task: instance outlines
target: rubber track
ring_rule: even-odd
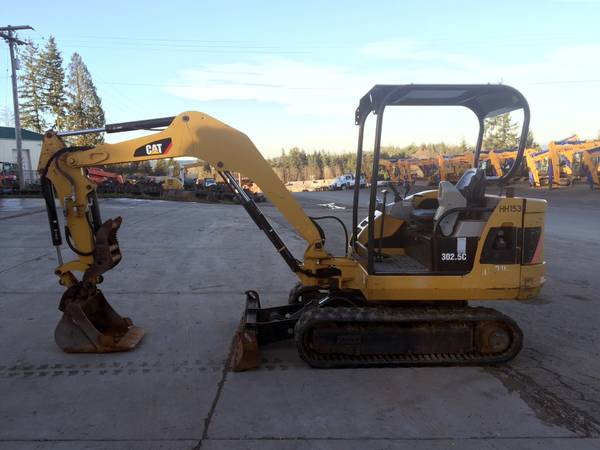
[[[520,328],[511,318],[491,308],[477,307],[442,307],[433,308],[375,307],[327,307],[310,309],[300,317],[295,327],[295,340],[301,358],[314,368],[334,368],[404,366],[470,366],[491,365],[504,363],[514,358],[522,348],[523,338]],[[513,333],[511,346],[502,353],[482,353],[478,352],[460,353],[400,354],[363,355],[329,354],[319,354],[307,346],[304,336],[315,325],[328,322],[341,323],[389,322],[443,322],[448,321],[469,323],[492,320],[490,321],[500,321],[509,326]]]

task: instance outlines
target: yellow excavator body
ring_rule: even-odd
[[[348,247],[343,255],[331,255],[325,248],[326,237],[316,219],[309,217],[247,136],[205,113],[188,111],[173,117],[107,125],[106,132],[165,127],[161,132],[116,143],[104,143],[84,148],[67,146],[62,136],[84,132],[45,133],[39,164],[53,243],[60,258],[55,273],[66,290],[59,307],[64,314],[55,332],[57,344],[67,352],[101,352],[130,350],[141,341],[144,332],[112,310],[98,287],[104,275],[122,260],[116,235],[121,223],[120,217],[102,222],[94,185],[85,174],[86,167],[177,157],[195,157],[213,166],[300,281],[292,290],[287,306],[262,309],[257,292],[247,291],[246,307],[236,340],[233,368],[241,371],[258,365],[259,345],[294,337],[301,357],[313,367],[348,367],[382,365],[496,364],[512,359],[522,346],[522,333],[513,320],[492,309],[468,306],[468,300],[531,299],[544,285],[543,234],[546,201],[510,196],[487,195],[484,188],[491,182],[479,168],[468,169],[455,185],[443,180],[438,189],[419,193],[377,207],[377,184],[371,183],[368,216],[358,220],[358,197],[361,186],[355,185],[351,236],[342,221]],[[373,111],[381,121],[382,108],[391,105],[453,104],[467,107],[481,118],[510,109],[524,109],[527,120],[523,128],[526,137],[529,112],[525,99],[515,89],[499,85],[378,85],[362,99],[356,115],[360,129],[356,174],[362,174],[362,131],[367,117]],[[302,260],[295,257],[232,174],[236,171],[252,179],[307,244]],[[55,196],[66,216],[66,241],[77,257],[63,262],[60,250],[62,239],[55,202]],[[379,143],[375,148],[372,173],[375,180],[379,164]],[[515,161],[520,164],[525,149],[522,145]],[[479,147],[472,161],[476,168]]]
[[[600,140],[579,140],[578,136],[575,135],[570,138],[560,141],[554,141],[549,143],[548,148],[553,160],[554,178],[559,180],[563,179],[562,174],[563,171],[570,181],[573,177],[573,168],[576,155],[580,155],[580,164],[581,168],[580,172],[584,172],[592,187],[595,186],[600,186],[600,178],[599,174],[600,168],[599,160],[600,152]],[[564,166],[560,164],[562,158],[569,163]]]

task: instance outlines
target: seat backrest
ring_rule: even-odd
[[[456,187],[467,200],[467,206],[470,207],[483,206],[485,203],[485,194],[486,182],[485,171],[482,169],[471,168],[466,170],[457,183]]]
[[[456,208],[463,208],[467,206],[467,201],[463,194],[459,191],[455,185],[447,181],[442,181],[439,183],[438,194],[438,199],[439,205],[434,216],[434,220],[444,236],[449,236],[453,230],[458,217],[458,213],[452,213],[446,216],[440,221],[440,219],[446,211]]]

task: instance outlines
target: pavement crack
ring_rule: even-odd
[[[45,211],[45,209],[40,209],[38,210],[20,213],[8,216],[2,217],[0,217],[0,221],[5,220],[12,219],[35,214],[41,213]]]
[[[226,381],[227,375],[230,369],[230,365],[235,346],[236,335],[235,334],[231,342],[227,357],[224,362],[220,379],[217,385],[217,389],[208,413],[204,421],[204,428],[202,436],[199,442],[192,450],[200,450],[204,441],[208,439],[208,431],[214,414],[222,393]]]
[[[24,261],[16,265],[7,268],[3,270],[0,270],[0,274],[4,273],[16,268],[24,265],[30,262],[32,262],[40,259],[50,255],[55,254],[55,253],[56,252],[52,251],[51,252],[47,252],[43,254]]]
[[[563,427],[582,437],[600,437],[600,422],[589,413],[571,404],[538,383],[530,376],[509,366],[505,367],[484,369],[494,375],[504,384],[507,389],[518,392],[521,397],[532,409],[537,416],[544,422]],[[569,384],[560,379],[556,380],[561,386],[569,388]],[[549,370],[540,366],[539,368],[545,370]],[[555,376],[561,377],[554,372]]]
[[[529,359],[536,363],[536,368],[545,372],[551,376],[565,391],[570,392],[579,400],[596,407],[600,411],[600,402],[596,400],[587,397],[585,392],[580,388],[582,387],[589,391],[590,394],[596,395],[600,394],[600,389],[593,385],[586,383],[575,377],[575,373],[571,376],[562,374],[555,370],[544,365],[542,361],[535,356],[531,355],[530,354]],[[577,372],[576,375],[590,378],[590,376],[583,373]],[[539,355],[550,357],[538,351],[533,351]],[[594,377],[591,377],[595,382]]]

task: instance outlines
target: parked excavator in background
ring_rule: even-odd
[[[401,179],[400,175],[400,171],[397,163],[398,159],[387,159],[381,158],[379,162],[380,169],[382,169],[385,173],[385,180],[394,183],[398,183]]]
[[[597,165],[592,155],[600,145],[600,141],[578,141],[575,135],[561,141],[554,141],[549,143],[547,149],[526,149],[525,154],[530,183],[534,187],[547,186],[551,189],[572,186],[577,177],[574,173],[573,168],[576,158],[582,160],[579,164],[582,171],[586,172],[587,168],[591,166],[590,177],[590,182],[594,184],[598,178]]]
[[[412,182],[417,179],[422,179],[426,181],[430,184],[437,184],[441,181],[448,181],[455,182],[463,175],[465,171],[472,167],[473,161],[473,153],[466,153],[462,155],[440,155],[430,158],[417,159],[415,158],[402,158],[386,160],[381,158],[380,164],[385,170],[390,180],[397,182],[408,180]]]
[[[440,181],[448,181],[456,183],[460,178],[469,168],[473,167],[474,157],[473,152],[460,155],[447,156],[443,155],[439,155],[437,159],[440,177],[439,176]]]
[[[497,176],[501,176],[511,167],[518,152],[515,150],[498,150],[490,150],[488,153],[490,163],[494,170],[494,172]]]
[[[436,184],[440,181],[447,181],[456,182],[468,168],[472,167],[474,159],[474,152],[467,152],[461,155],[439,155],[435,158],[413,159],[408,158],[388,159],[380,159],[380,167],[384,170],[386,179],[394,183],[400,183],[406,179],[411,180],[422,179],[431,184]],[[479,164],[486,172],[487,176],[503,176],[512,166],[518,153],[517,149],[499,149],[482,151],[479,157]],[[542,161],[544,176],[540,177],[538,168],[536,176],[544,181],[548,178],[546,166],[549,155],[542,151],[536,161]],[[569,166],[564,164],[566,159],[562,158],[562,169],[563,173],[571,174]],[[538,149],[526,149],[534,154],[541,151]],[[523,164],[523,171],[527,166]]]
[[[355,176],[358,180],[363,172],[364,128],[369,118],[376,121],[367,218],[359,218],[360,185],[355,182],[351,229],[338,217],[309,217],[246,135],[202,112],[184,112],[179,116],[106,125],[106,133],[167,127],[160,132],[120,142],[98,144],[92,147],[69,147],[62,137],[97,131],[45,132],[39,166],[51,233],[59,263],[54,272],[65,289],[58,308],[64,313],[55,331],[55,341],[65,352],[107,352],[131,350],[139,343],[145,332],[113,311],[98,286],[106,274],[123,260],[117,237],[122,218],[102,220],[95,186],[82,169],[93,166],[176,157],[194,157],[210,163],[236,196],[257,226],[263,231],[300,283],[290,291],[288,304],[263,309],[257,292],[247,290],[245,311],[234,341],[232,368],[237,371],[257,367],[261,360],[258,346],[294,337],[299,356],[314,368],[433,365],[479,365],[504,363],[515,357],[522,347],[522,332],[514,320],[489,307],[467,305],[470,300],[527,300],[536,296],[544,283],[543,236],[546,201],[539,199],[487,194],[487,186],[509,182],[522,162],[529,123],[529,106],[520,92],[506,85],[376,85],[361,99],[355,114],[358,136]],[[471,111],[480,127],[472,167],[455,184],[441,180],[438,188],[407,196],[391,204],[378,200],[377,177],[380,159],[383,118],[386,109],[412,106],[461,106]],[[487,177],[478,166],[485,119],[513,111],[522,111],[523,122],[515,165],[501,177]],[[254,181],[307,245],[302,258],[297,259],[232,173],[241,172]],[[327,237],[319,224],[321,220],[336,220],[347,245],[340,256],[326,250]],[[73,254],[63,261],[61,227],[54,197],[63,209],[66,241]],[[157,239],[151,232],[138,238]]]
[[[572,181],[575,169],[578,165],[577,175],[581,177],[585,178],[591,188],[600,187],[600,166],[599,162],[600,156],[600,140],[579,140],[577,134],[566,140],[549,142],[548,148],[551,156],[552,168],[552,175],[554,179],[561,179],[563,171]]]
[[[529,171],[529,182],[532,187],[540,187],[548,184],[549,176],[549,163],[550,155],[548,149],[526,149],[525,154],[526,164]]]

